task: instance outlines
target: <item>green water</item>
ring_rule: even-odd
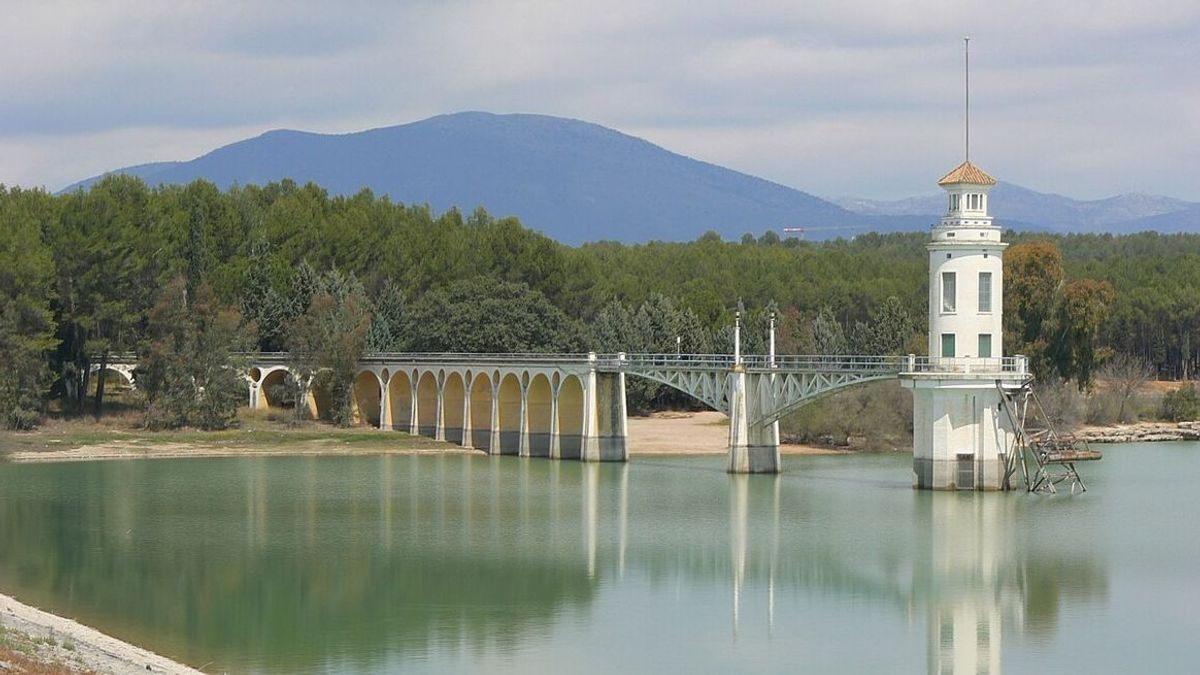
[[[625,466],[485,456],[156,460],[0,466],[0,591],[210,671],[285,673],[300,672],[926,672],[1197,672],[1200,608],[1200,443],[1107,446],[1105,461],[1081,466],[1092,491],[1072,498],[1003,494],[931,494],[910,490],[910,459],[904,456],[787,457],[782,477],[725,475],[723,458],[639,458]]]

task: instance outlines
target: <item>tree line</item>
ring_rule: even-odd
[[[479,207],[468,215],[454,208],[437,215],[426,206],[399,204],[364,190],[352,196],[332,196],[318,186],[290,181],[220,190],[209,182],[151,188],[133,176],[109,176],[87,190],[60,195],[0,185],[0,413],[4,427],[25,428],[36,423],[51,401],[68,414],[100,413],[105,382],[91,373],[114,353],[134,351],[139,356],[138,387],[150,426],[220,426],[231,421],[245,387],[224,374],[240,350],[288,352],[294,369],[324,384],[345,422],[354,362],[362,351],[552,352],[621,351],[730,353],[734,313],[741,312],[745,352],[765,353],[768,323],[775,316],[779,353],[921,354],[925,351],[928,262],[925,233],[871,234],[820,243],[780,237],[772,231],[727,242],[711,231],[691,242],[627,245],[607,240],[571,248]],[[1006,353],[1030,354],[1039,375],[1067,378],[1086,388],[1099,364],[1119,353],[1143,358],[1162,377],[1191,378],[1200,359],[1200,235],[1060,236],[1006,233]],[[633,410],[684,403],[675,393],[645,383],[630,393]]]

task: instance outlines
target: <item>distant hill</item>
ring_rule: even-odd
[[[500,115],[472,112],[439,116],[419,122],[343,135],[329,135],[281,130],[229,145],[190,161],[152,164],[116,170],[140,176],[151,184],[184,183],[203,177],[223,187],[233,184],[261,184],[289,177],[299,182],[313,181],[336,194],[353,194],[365,187],[404,203],[427,203],[438,212],[455,205],[466,213],[481,205],[495,216],[516,215],[525,225],[566,243],[605,240],[640,242],[651,240],[691,240],[711,229],[728,239],[793,226],[848,228],[813,230],[814,239],[873,230],[912,229],[911,218],[860,216],[812,195],[768,181],[676,154],[643,140],[592,123],[538,115]],[[67,190],[90,186],[98,177],[70,186]]]
[[[1128,233],[1151,229],[1163,232],[1200,232],[1200,204],[1167,197],[1141,194],[1126,194],[1099,200],[1077,200],[1055,194],[1042,193],[1001,181],[992,191],[990,202],[992,214],[1000,225],[1022,229],[1038,229],[1057,232],[1097,232]],[[945,197],[939,193],[891,201],[882,201],[854,198],[841,198],[833,200],[845,208],[862,215],[877,216],[922,216],[932,221],[945,211]]]
[[[280,130],[228,145],[190,161],[144,164],[115,171],[140,176],[150,184],[185,183],[203,177],[221,186],[259,184],[290,178],[302,183],[312,181],[336,194],[352,195],[365,187],[403,203],[427,204],[439,212],[454,206],[467,213],[480,205],[496,216],[516,215],[526,225],[568,244],[608,239],[629,242],[692,240],[711,229],[728,239],[790,227],[806,227],[806,238],[822,239],[873,232],[924,230],[944,212],[943,197],[935,194],[894,201],[847,198],[831,201],[762,179],[676,154],[646,141],[592,123],[540,115],[468,112],[435,117],[409,124],[340,135]],[[1004,227],[1063,232],[1200,231],[1200,204],[1149,195],[1127,195],[1085,202],[1002,183],[993,191],[993,214]],[[89,187],[99,176],[72,185],[63,191]]]

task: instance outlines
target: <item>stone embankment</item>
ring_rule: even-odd
[[[1200,421],[1193,422],[1165,423],[1145,423],[1107,427],[1088,427],[1077,432],[1076,436],[1090,443],[1122,443],[1189,440],[1200,441]]]

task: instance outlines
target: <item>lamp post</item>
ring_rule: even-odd
[[[769,328],[769,357],[768,366],[774,368],[775,366],[775,326],[776,316],[773,310],[770,315]]]
[[[734,363],[735,367],[741,365],[740,340],[740,310],[735,312],[735,323],[734,346]]]

